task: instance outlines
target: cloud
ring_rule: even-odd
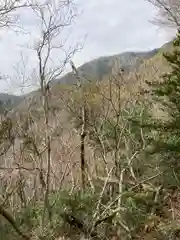
[[[116,54],[122,52],[132,50],[149,50],[160,46],[172,37],[167,31],[151,24],[148,20],[152,20],[156,13],[155,9],[145,0],[85,0],[76,0],[77,3],[82,11],[82,13],[78,18],[76,23],[72,26],[70,39],[69,39],[68,44],[70,45],[82,40],[85,35],[87,35],[84,46],[81,52],[77,53],[73,59],[78,66],[92,59],[100,56]],[[21,51],[29,58],[30,66],[36,63],[36,56],[30,51],[20,46],[26,43],[33,43],[34,39],[38,36],[38,30],[36,24],[36,20],[33,15],[33,14],[28,11],[22,11],[20,20],[29,32],[29,34],[17,34],[13,32],[0,32],[0,53],[1,51],[0,60],[0,72],[3,74],[9,74],[13,76],[14,72],[14,68],[21,59],[20,56]],[[7,84],[0,83],[0,91],[4,91],[7,87]],[[13,86],[11,91],[15,91]]]
[[[86,5],[84,13],[78,25],[79,31],[83,32],[87,32],[88,36],[87,41],[82,54],[84,57],[82,57],[81,64],[84,60],[85,56],[87,60],[103,55],[109,55],[118,53],[123,51],[132,50],[146,50],[161,46],[168,38],[167,32],[164,30],[152,25],[148,20],[152,20],[156,12],[152,5],[150,5],[147,1],[143,0],[115,0],[107,1],[101,0],[97,1],[93,0],[89,5],[87,0],[84,5]]]

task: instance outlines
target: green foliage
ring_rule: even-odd
[[[160,169],[164,172],[163,178],[162,180],[166,187],[175,186],[179,185],[180,177],[180,165],[179,161],[180,147],[180,33],[178,33],[176,38],[173,44],[173,51],[170,53],[164,53],[164,57],[171,66],[171,71],[163,75],[162,81],[149,84],[153,87],[152,92],[154,99],[161,105],[161,110],[168,114],[167,119],[161,119],[161,118],[153,120],[154,124],[150,126],[156,131],[156,138],[154,138],[152,142],[154,147],[153,152],[155,154],[159,153],[161,157],[160,156],[159,165]]]
[[[62,214],[65,212],[68,214],[72,214],[75,216],[80,217],[80,219],[86,218],[87,216],[91,216],[95,206],[97,202],[98,196],[94,195],[91,194],[91,192],[87,192],[83,193],[80,191],[74,192],[73,194],[69,194],[69,193],[65,191],[60,193],[56,193],[50,197],[53,204],[52,211],[53,214],[57,214],[57,213],[61,215]]]
[[[30,204],[25,208],[20,211],[17,211],[14,216],[17,224],[24,232],[31,233],[36,236],[40,239],[49,240],[53,240],[57,237],[61,235],[65,234],[70,236],[74,234],[80,234],[81,232],[73,221],[71,226],[67,220],[67,216],[72,216],[76,218],[81,222],[87,227],[92,226],[92,221],[94,210],[98,200],[98,195],[94,195],[89,192],[82,193],[81,191],[75,192],[71,194],[65,191],[61,192],[51,193],[50,197],[52,220],[51,224],[49,222],[43,226],[42,224],[42,220],[44,208],[43,202],[37,202],[33,204]],[[19,238],[8,223],[6,222],[0,225],[2,227],[0,235],[2,240],[8,239],[8,235],[13,236],[15,240],[19,239]]]
[[[154,192],[150,191],[144,191],[136,193],[136,192],[131,191],[126,193],[128,194],[124,194],[123,203],[124,211],[121,212],[121,218],[131,232],[131,236],[133,235],[135,236],[141,229],[141,227],[145,225],[148,219],[148,217],[151,212],[153,204],[154,198]]]
[[[41,203],[36,203],[36,205],[33,205],[29,204],[22,212],[18,213],[17,214],[17,218],[16,216],[17,221],[21,227],[22,225],[30,230],[31,230],[36,227],[36,226],[40,224],[42,215],[43,213],[43,205],[39,204]]]

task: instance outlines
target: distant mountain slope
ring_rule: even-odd
[[[104,76],[110,74],[114,65],[116,59],[120,64],[121,68],[123,68],[125,72],[128,72],[139,66],[142,62],[143,60],[148,59],[152,57],[156,54],[158,53],[159,49],[153,49],[155,50],[144,52],[126,52],[116,55],[112,56],[102,57],[95,59],[89,62],[84,64],[78,68],[79,71],[82,77],[84,77],[88,80],[102,80]],[[66,75],[60,79],[57,80],[53,83],[63,83],[70,84],[75,83],[76,80],[71,72]]]
[[[4,93],[0,93],[0,102],[4,104],[6,107],[11,108],[15,106],[21,102],[24,98],[25,97],[21,96],[12,95]]]
[[[124,70],[127,74],[128,73],[132,72],[141,66],[145,62],[152,59],[158,55],[158,53],[162,53],[162,51],[165,51],[170,49],[172,44],[172,41],[166,43],[160,48],[149,51],[141,52],[126,52],[119,54],[111,56],[101,57],[93,60],[84,64],[78,68],[79,71],[83,79],[92,80],[102,80],[105,76],[110,75],[116,59],[117,61],[118,59],[119,64]],[[0,93],[0,101],[5,102],[9,102],[10,106],[12,107],[18,105],[25,97],[31,98],[34,96],[38,97],[37,96],[39,91],[35,91],[33,92],[23,96],[18,96],[2,93]],[[53,84],[54,86],[56,83],[71,84],[76,83],[76,79],[72,73],[72,71],[61,78],[54,81]]]

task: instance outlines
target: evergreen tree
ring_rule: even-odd
[[[177,35],[173,43],[173,48],[171,52],[165,53],[163,55],[168,62],[171,68],[170,72],[167,73],[162,76],[162,81],[157,82],[153,83],[148,83],[152,88],[152,93],[164,113],[168,116],[165,118],[154,119],[152,123],[147,126],[152,130],[156,130],[156,137],[153,138],[153,153],[159,153],[159,160],[158,164],[163,173],[163,183],[165,187],[180,186],[180,31],[178,31]]]

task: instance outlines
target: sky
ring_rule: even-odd
[[[150,50],[159,47],[172,38],[173,32],[168,29],[163,29],[158,26],[153,25],[150,21],[154,18],[158,11],[149,3],[145,0],[76,0],[78,5],[79,15],[75,22],[66,34],[70,34],[67,43],[67,49],[71,46],[76,46],[76,44],[83,44],[81,51],[77,52],[73,58],[73,60],[77,66],[100,56],[112,55],[127,51],[139,51]],[[7,92],[13,94],[21,94],[32,90],[36,85],[30,81],[33,79],[31,70],[37,67],[37,59],[34,51],[31,50],[35,40],[38,38],[39,31],[35,17],[30,11],[22,10],[20,14],[20,18],[19,23],[25,28],[24,33],[4,30],[0,30],[0,71],[1,75],[0,88],[0,92]],[[25,84],[21,84],[30,76],[32,77]],[[55,52],[54,58],[57,58],[59,52]]]

